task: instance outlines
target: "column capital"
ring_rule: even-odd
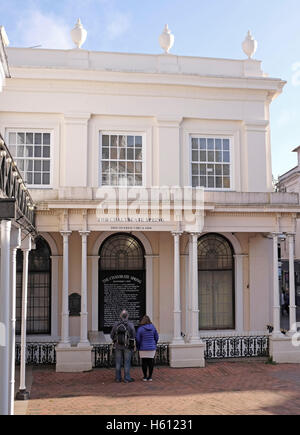
[[[296,236],[296,233],[294,232],[287,232],[286,235],[287,237],[291,238]]]
[[[66,230],[62,230],[64,231],[60,231],[60,234],[64,237],[69,237],[71,235],[72,231]]]
[[[26,238],[22,240],[21,245],[21,250],[24,251],[30,251],[32,248],[32,241],[30,236],[26,237]]]
[[[171,233],[174,237],[179,236],[180,237],[183,233],[183,231],[171,231]]]
[[[82,230],[84,231],[79,231],[79,233],[81,237],[86,236],[86,237],[89,236],[89,233],[90,235],[91,231]]]

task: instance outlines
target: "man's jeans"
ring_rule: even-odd
[[[122,381],[121,370],[123,360],[124,358],[124,380],[128,381],[131,380],[130,372],[131,364],[132,351],[129,349],[119,350],[121,349],[116,349],[115,352],[116,375],[116,380]]]

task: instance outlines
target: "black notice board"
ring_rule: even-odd
[[[141,318],[145,313],[145,271],[138,270],[140,271],[100,271],[99,276],[99,329],[105,333],[110,333],[112,326],[119,318],[120,313],[122,309],[127,309],[129,316],[129,320],[137,326]]]

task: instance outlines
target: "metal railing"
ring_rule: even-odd
[[[205,337],[201,339],[205,342],[205,360],[238,358],[248,358],[269,357],[269,336],[265,336],[241,336],[219,337]]]

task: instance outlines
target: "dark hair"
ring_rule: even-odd
[[[151,320],[150,320],[149,316],[145,315],[144,315],[140,322],[140,325],[152,324]]]

